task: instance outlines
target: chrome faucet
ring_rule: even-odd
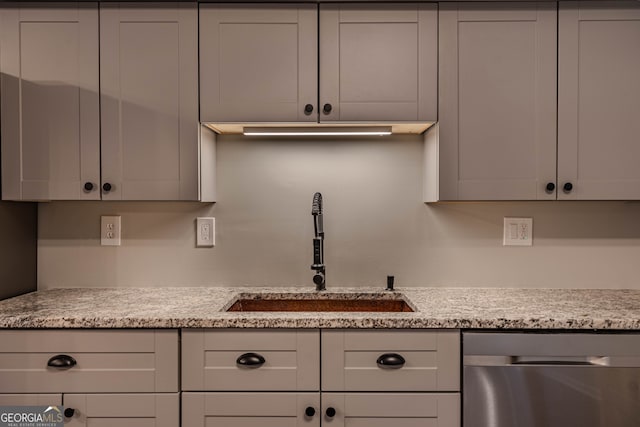
[[[324,239],[323,222],[323,205],[321,193],[317,192],[313,195],[312,210],[312,214],[314,221],[314,231],[315,235],[313,239],[313,263],[310,268],[316,272],[313,277],[313,282],[315,283],[317,291],[321,291],[326,289],[325,284],[325,277],[326,269],[324,263],[324,247],[323,243]]]

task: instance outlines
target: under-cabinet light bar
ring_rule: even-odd
[[[249,136],[384,136],[393,134],[391,126],[375,126],[373,127],[243,127],[243,134]]]

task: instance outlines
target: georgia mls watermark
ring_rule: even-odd
[[[0,427],[63,427],[64,423],[64,408],[61,406],[0,406]]]

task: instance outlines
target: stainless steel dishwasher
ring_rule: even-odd
[[[471,332],[463,334],[463,427],[640,427],[640,334],[536,333],[498,333]]]

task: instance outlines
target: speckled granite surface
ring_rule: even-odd
[[[640,290],[599,290],[472,288],[401,288],[393,294],[385,293],[385,298],[403,298],[417,311],[413,313],[229,313],[223,312],[242,294],[256,294],[285,293],[308,299],[318,294],[311,288],[227,288],[211,287],[207,288],[156,288],[60,289],[36,292],[0,302],[0,328],[191,328],[214,327],[247,328],[477,328],[514,329],[601,329],[640,330]],[[355,298],[367,293],[379,292],[380,288],[331,288],[322,297]]]

